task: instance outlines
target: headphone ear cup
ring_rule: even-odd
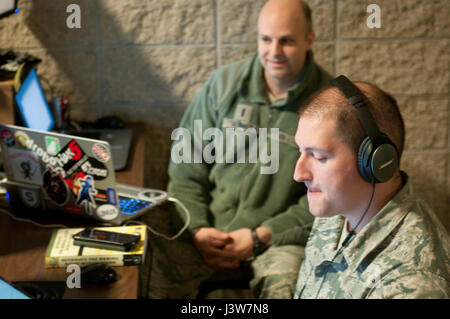
[[[374,182],[377,183],[383,183],[391,179],[394,175],[398,168],[398,152],[395,146],[386,135],[382,134],[384,141],[375,150],[371,140],[367,135],[360,145],[358,152],[358,169],[361,176],[364,180],[370,183]]]
[[[373,152],[371,156],[371,166],[370,168],[376,182],[382,183],[387,181],[392,178],[399,167],[398,158],[398,151],[396,147],[389,138],[388,136],[383,133],[380,134],[384,140],[381,145],[376,148]]]
[[[357,160],[358,170],[362,178],[366,181],[370,183],[374,182],[374,177],[371,170],[372,162],[371,155],[373,147],[372,141],[369,136],[366,136],[360,145],[357,156]]]

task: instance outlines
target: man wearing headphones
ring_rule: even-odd
[[[413,193],[407,175],[398,168],[404,144],[404,126],[402,118],[394,99],[374,85],[358,82],[354,84],[345,77],[341,76],[332,81],[332,85],[320,90],[306,101],[300,110],[300,118],[295,138],[300,154],[294,171],[294,180],[306,184],[308,191],[301,201],[308,202],[310,213],[316,217],[305,251],[305,255],[298,279],[294,298],[449,298],[450,269],[449,264],[449,239],[446,231],[428,205]]]

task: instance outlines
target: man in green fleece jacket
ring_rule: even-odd
[[[186,207],[190,215],[188,240],[197,250],[191,254],[187,245],[178,254],[175,243],[161,242],[160,252],[152,267],[152,277],[150,281],[150,297],[188,297],[189,282],[195,282],[194,287],[214,270],[233,269],[239,267],[243,261],[251,261],[254,276],[250,283],[256,298],[291,298],[295,290],[295,282],[303,255],[303,251],[313,220],[307,209],[300,206],[298,200],[305,191],[304,186],[295,182],[292,178],[298,151],[294,139],[298,118],[297,112],[302,102],[315,91],[330,81],[331,77],[314,62],[311,49],[315,36],[312,30],[311,11],[302,0],[269,0],[262,9],[258,21],[258,53],[251,58],[221,67],[212,74],[185,113],[178,128],[172,134],[173,144],[171,154],[168,191]],[[172,285],[161,278],[169,277]],[[186,221],[185,214],[180,211],[180,216]],[[180,288],[174,289],[174,284],[180,284]],[[169,266],[165,258],[171,261]]]

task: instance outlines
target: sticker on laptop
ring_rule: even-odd
[[[47,196],[59,206],[66,205],[70,197],[69,190],[65,182],[61,171],[52,169],[53,168],[49,167],[44,173],[43,178],[44,189]]]
[[[78,198],[78,194],[80,190],[80,183],[79,181],[85,177],[85,174],[83,172],[79,172],[77,173],[72,175],[72,176],[65,178],[66,185],[67,185],[69,189],[70,189],[76,198]]]
[[[111,156],[111,154],[109,150],[105,145],[100,143],[97,143],[92,146],[92,153],[94,157],[98,160],[103,163],[105,163],[110,160]]]
[[[28,135],[24,132],[22,131],[17,131],[13,134],[15,134],[15,137],[19,145],[20,145],[25,148],[27,147],[27,144],[30,139]]]
[[[79,178],[78,180],[80,187],[77,200],[75,204],[81,206],[84,212],[85,212],[89,215],[93,215],[96,207],[97,207],[94,196],[97,194],[97,189],[96,191],[94,183],[94,179],[91,175],[87,175],[83,178]]]
[[[114,188],[107,188],[107,197],[108,203],[112,205],[117,206],[117,203],[116,192]]]
[[[70,152],[71,156],[63,166],[64,171],[67,173],[67,176],[70,176],[75,172],[79,170],[82,164],[88,160],[88,157],[77,143],[75,140],[71,140],[68,144],[63,147],[60,152],[61,153],[65,154],[66,152]]]
[[[84,154],[85,161],[88,158],[74,140],[69,143],[62,149],[60,149],[59,139],[46,136],[46,144],[45,149],[39,145],[25,133],[21,131],[16,131],[15,135],[17,143],[32,152],[46,165],[50,165],[54,169],[59,168],[64,177],[71,174],[70,170],[75,170],[74,165],[80,166],[83,163],[81,159]]]
[[[9,158],[11,162],[12,173],[15,181],[36,185],[42,185],[42,175],[40,166],[40,162],[36,155],[32,152],[19,149],[10,148],[8,152]]]
[[[0,135],[1,139],[5,145],[10,146],[14,146],[15,142],[15,138],[13,132],[7,129],[0,131]]]
[[[119,215],[119,211],[117,207],[109,204],[105,204],[100,206],[97,208],[97,216],[103,220],[105,220],[110,221],[115,219]]]
[[[31,208],[35,208],[39,207],[39,202],[40,204],[39,198],[39,194],[37,189],[25,188],[19,188],[19,191],[20,197],[22,201],[26,206]]]
[[[84,162],[81,166],[81,171],[88,175],[92,175],[93,176],[95,180],[102,180],[108,177],[108,171],[105,165],[99,161],[94,158],[89,158],[89,160]]]
[[[45,136],[45,138],[46,150],[49,155],[54,156],[58,154],[61,150],[61,148],[59,138],[51,136]]]

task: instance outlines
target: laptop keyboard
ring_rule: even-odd
[[[148,201],[131,198],[123,197],[119,196],[119,203],[120,209],[122,213],[131,215],[136,213],[145,208],[153,204],[153,203]]]

